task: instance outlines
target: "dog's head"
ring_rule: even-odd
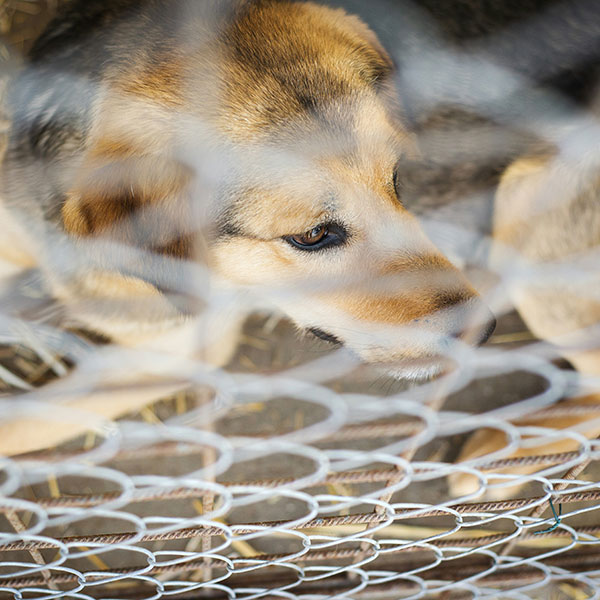
[[[426,237],[415,218],[403,207],[397,163],[416,152],[412,137],[402,124],[401,103],[393,92],[393,64],[373,33],[357,18],[319,5],[268,0],[241,3],[227,22],[205,45],[185,47],[120,72],[98,105],[85,156],[61,210],[65,230],[79,238],[107,236],[180,260],[193,257],[189,223],[197,215],[190,202],[205,202],[213,223],[207,260],[224,285],[247,289],[288,314],[300,326],[347,345],[366,361],[381,363],[396,375],[428,375],[439,371],[450,340],[462,339],[475,344],[489,337],[491,316],[467,281]],[[160,294],[155,286],[138,285],[136,293]]]
[[[214,246],[214,264],[223,278],[255,289],[261,285],[283,311],[302,327],[347,345],[367,361],[387,364],[390,371],[404,375],[428,375],[440,369],[439,356],[448,353],[449,340],[460,338],[475,344],[490,336],[491,316],[467,281],[425,236],[416,219],[404,208],[397,164],[415,153],[413,139],[402,124],[401,106],[392,87],[393,64],[372,33],[359,19],[317,5],[266,3],[237,22],[229,38],[230,48],[224,67],[228,75],[223,92],[222,128],[238,148],[239,156],[226,194],[230,201],[218,222],[220,234]],[[256,22],[266,22],[257,45]]]

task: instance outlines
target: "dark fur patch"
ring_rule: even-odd
[[[348,98],[354,91],[347,78],[326,68],[320,59],[321,48],[312,46],[312,39],[303,35],[295,29],[295,20],[287,20],[287,11],[302,14],[304,7],[300,4],[287,3],[286,11],[270,11],[268,6],[279,3],[270,1],[246,3],[244,12],[239,13],[225,34],[227,52],[245,71],[254,73],[254,82],[266,77],[278,82],[280,86],[278,93],[273,95],[273,106],[266,109],[277,115],[280,105],[285,107],[288,113],[296,107],[297,111],[318,115],[341,99]],[[358,75],[369,85],[378,86],[388,79],[393,69],[393,64],[383,50],[379,51],[371,44],[361,38],[361,31],[352,37],[346,32],[337,31],[329,26],[326,32],[327,39],[346,51],[347,69]],[[270,20],[269,26],[261,27],[264,20]],[[257,36],[257,25],[261,29],[260,40]],[[311,35],[319,35],[318,31],[310,31]],[[344,64],[339,64],[340,71],[344,70]],[[373,35],[373,43],[378,43]],[[264,17],[261,11],[267,11]]]
[[[77,236],[103,236],[125,244],[178,258],[193,259],[193,231],[189,231],[191,224],[191,204],[186,192],[192,173],[180,164],[164,160],[140,158],[101,162],[97,165],[92,165],[82,173],[80,182],[71,190],[62,210],[63,221],[66,231]]]
[[[466,302],[472,298],[463,292],[449,290],[435,294],[435,303],[439,309],[451,308],[462,304]]]

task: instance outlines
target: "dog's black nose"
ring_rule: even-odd
[[[469,307],[473,310],[465,318],[463,331],[457,336],[472,345],[479,346],[483,345],[491,336],[495,329],[496,325],[496,320],[493,314],[482,301],[477,301],[473,306]]]
[[[485,324],[483,328],[477,341],[477,345],[483,345],[491,336],[495,329],[497,322],[495,316],[491,315],[489,320]]]
[[[496,319],[484,302],[477,296],[468,296],[463,292],[446,292],[438,295],[439,314],[451,326],[451,333],[447,334],[451,338],[461,339],[471,345],[482,345],[489,339],[496,327]]]

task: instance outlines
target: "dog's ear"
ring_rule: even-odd
[[[62,219],[65,232],[78,237],[99,237],[137,248],[182,259],[191,259],[194,254],[194,232],[191,227],[192,219],[189,193],[192,177],[191,169],[170,159],[144,156],[127,156],[108,159],[104,157],[88,160],[80,170],[74,184],[68,192],[62,208]]]
[[[388,81],[396,68],[394,61],[382,45],[374,32],[359,18],[353,15],[348,15],[347,20],[354,32],[357,36],[361,43],[361,55],[364,58],[362,68],[363,73],[368,82],[378,87]]]

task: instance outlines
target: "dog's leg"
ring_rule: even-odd
[[[189,387],[185,381],[174,381],[157,377],[148,372],[131,373],[124,377],[118,374],[107,374],[100,388],[91,387],[90,392],[73,394],[72,390],[82,387],[75,373],[60,381],[46,385],[41,392],[33,391],[19,397],[17,403],[31,400],[39,402],[35,414],[21,413],[6,413],[0,424],[0,455],[12,456],[56,446],[98,428],[103,429],[107,422],[115,420]],[[113,340],[118,345],[149,351],[163,352],[168,359],[177,356],[196,359],[207,365],[220,367],[229,362],[238,345],[239,334],[247,313],[219,311],[209,318],[197,319],[160,333],[150,329],[145,337],[141,331],[137,336],[124,334],[120,340]],[[37,267],[34,251],[25,235],[0,204],[0,292],[4,286],[9,294],[12,289],[14,276],[25,270]],[[56,405],[41,398],[63,399]]]
[[[40,393],[33,391],[20,397],[20,401],[25,402],[30,399],[41,402],[35,416],[19,415],[12,419],[8,415],[0,426],[0,456],[12,456],[56,446],[92,430],[104,428],[106,424],[160,400],[182,391],[190,386],[185,380],[158,377],[148,372],[133,372],[126,375],[108,373],[99,388],[92,386],[89,392],[73,394],[72,390],[80,387],[81,383],[75,374],[57,382],[46,385]],[[212,343],[205,345],[194,358],[199,358],[211,365],[218,367],[228,362],[236,349],[243,318],[227,322],[223,320],[211,324]],[[202,335],[202,327],[196,328],[191,327],[189,331],[171,332],[162,339],[158,337],[154,340],[155,350],[173,350],[164,356],[172,360],[194,345],[191,339],[194,333]],[[38,398],[64,399],[56,404]],[[143,350],[147,351],[150,344],[142,344]]]
[[[163,381],[148,374],[140,374],[126,379],[120,378],[104,381],[103,389],[91,390],[87,393],[72,395],[69,378],[47,385],[41,395],[48,398],[68,398],[56,404],[40,400],[35,416],[17,416],[13,419],[3,418],[0,427],[0,456],[13,456],[53,447],[82,435],[89,431],[98,431],[101,437],[105,435],[107,423],[184,389],[184,383]],[[38,396],[36,392],[22,396],[19,400],[25,402],[30,399],[37,400]]]
[[[491,262],[508,278],[510,298],[531,330],[538,338],[554,342],[560,351],[582,375],[600,376],[600,350],[593,345],[600,325],[600,271],[596,254],[600,251],[600,185],[600,170],[582,160],[572,164],[551,155],[551,157],[518,160],[505,172],[497,193],[494,224],[494,248]],[[487,429],[475,432],[462,449],[459,461],[465,461],[500,450],[508,445],[506,436],[498,430]],[[600,436],[600,422],[592,417],[574,416],[560,419],[531,419],[527,425],[563,430],[576,426],[589,438]],[[578,445],[573,439],[563,438],[557,441],[517,450],[513,457],[574,451]],[[450,481],[452,495],[459,496],[476,491],[477,483],[473,476],[455,474]],[[538,471],[538,466],[504,469],[499,473],[526,474]],[[600,394],[594,393],[577,399],[578,403],[600,404]],[[509,280],[517,263],[527,275],[514,284]],[[517,491],[513,485],[494,492],[494,498],[509,497]]]

